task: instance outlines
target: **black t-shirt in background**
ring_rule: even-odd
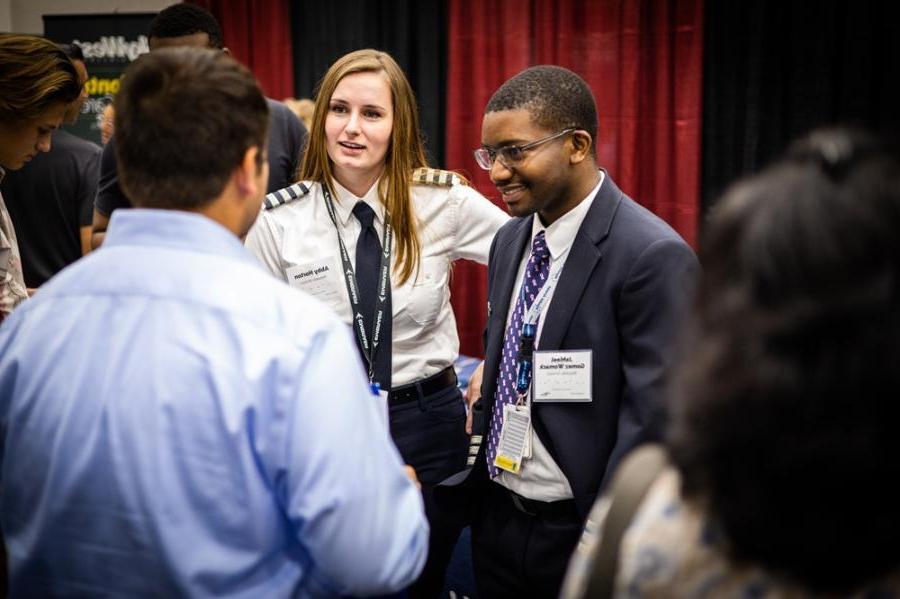
[[[100,146],[60,129],[52,132],[50,152],[38,154],[20,170],[8,172],[0,185],[15,229],[22,261],[24,277],[27,287],[38,287],[63,268],[81,257],[80,227],[91,226],[92,208],[97,191],[101,151]]]

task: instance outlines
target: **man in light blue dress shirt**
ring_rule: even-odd
[[[424,564],[428,532],[420,497],[382,423],[378,400],[370,394],[348,329],[324,305],[284,285],[259,268],[240,243],[259,212],[268,174],[265,155],[268,106],[249,72],[222,52],[180,48],[144,55],[130,67],[115,103],[121,181],[139,209],[115,213],[103,248],[59,273],[0,327],[0,522],[7,547],[11,596],[160,596],[271,597],[359,595],[397,591],[415,579]]]

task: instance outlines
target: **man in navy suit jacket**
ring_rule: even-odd
[[[498,231],[490,253],[488,320],[485,336],[485,359],[481,389],[487,428],[473,468],[443,483],[443,503],[471,520],[476,581],[480,597],[557,596],[567,562],[576,544],[588,510],[624,454],[638,444],[657,437],[665,372],[682,306],[688,297],[699,265],[692,250],[666,223],[625,195],[596,163],[597,118],[595,100],[584,80],[561,67],[539,66],[525,70],[506,82],[494,95],[486,108],[477,160],[487,170],[515,218]],[[522,456],[516,443],[503,445],[499,436],[514,437],[510,420],[520,422],[530,443]],[[530,308],[536,331],[529,374],[527,349],[519,355]],[[502,408],[510,399],[520,407]]]

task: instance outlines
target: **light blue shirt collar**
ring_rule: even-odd
[[[151,209],[135,208],[115,211],[112,215],[103,247],[135,246],[165,247],[234,258],[256,264],[237,236],[223,226],[209,218],[200,214],[177,210]]]

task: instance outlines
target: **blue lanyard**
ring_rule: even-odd
[[[533,372],[533,354],[536,343],[536,332],[541,313],[545,304],[549,300],[550,294],[555,287],[561,275],[563,265],[557,265],[547,281],[543,286],[527,311],[523,316],[523,324],[519,341],[518,361],[516,385],[517,392],[521,400],[528,391],[531,383]],[[523,304],[525,300],[524,286],[520,292]]]
[[[520,336],[516,388],[521,399],[528,391],[532,379],[533,359],[533,354],[535,343],[536,324],[524,324]]]

